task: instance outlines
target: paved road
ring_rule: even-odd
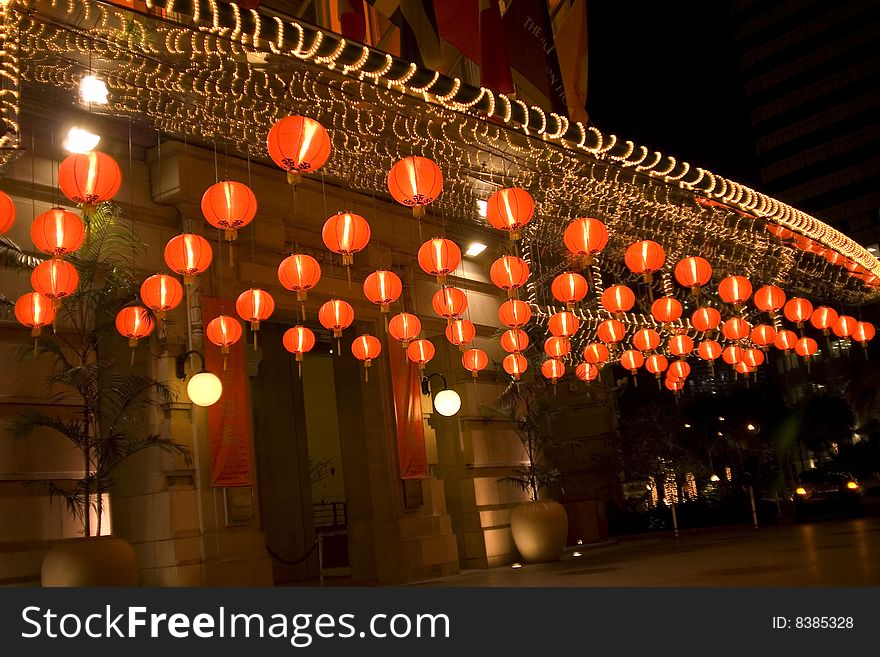
[[[527,565],[519,569],[509,567],[464,572],[457,576],[419,583],[415,586],[714,586],[880,586],[880,516],[859,519],[820,520],[801,525],[773,526],[756,530],[749,527],[739,527],[683,532],[678,539],[668,535],[625,538],[613,545],[581,547],[581,557],[574,557],[569,549],[562,561],[551,564]]]

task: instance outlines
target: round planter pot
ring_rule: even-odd
[[[525,561],[535,563],[556,561],[561,557],[566,545],[568,529],[568,520],[564,507],[554,500],[525,502],[511,511],[511,528],[515,545]]]
[[[86,587],[137,586],[139,582],[138,562],[133,548],[125,540],[110,536],[102,536],[64,540],[53,546],[43,559],[41,569],[41,583],[43,587]]]

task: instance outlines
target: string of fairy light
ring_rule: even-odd
[[[558,118],[482,89],[466,101],[455,99],[464,86],[456,82],[448,92],[431,96],[440,76],[407,86],[416,76],[411,65],[404,74],[390,77],[392,57],[383,55],[381,67],[367,70],[367,48],[352,62],[342,65],[344,40],[325,50],[331,39],[318,30],[309,44],[303,25],[274,17],[271,30],[258,12],[234,10],[234,24],[223,28],[219,3],[164,3],[168,11],[192,4],[194,16],[204,20],[197,30],[162,21],[152,26],[136,14],[99,3],[60,0],[36,3],[60,10],[21,17],[22,42],[29,54],[23,71],[25,79],[69,89],[83,70],[75,54],[94,53],[109,62],[101,71],[114,90],[114,111],[147,114],[164,132],[228,140],[249,152],[264,151],[263,135],[275,118],[292,110],[303,110],[331,127],[335,156],[326,171],[359,189],[376,192],[384,189],[384,173],[399,157],[420,152],[435,159],[445,170],[465,174],[448,176],[447,192],[437,201],[437,211],[459,220],[478,221],[474,203],[502,182],[532,190],[542,219],[525,229],[529,239],[558,245],[565,221],[578,214],[599,214],[613,232],[608,249],[609,261],[635,239],[660,235],[671,257],[708,249],[715,265],[817,296],[846,296],[852,303],[865,301],[875,293],[838,267],[828,267],[817,254],[797,253],[765,233],[759,223],[728,209],[694,205],[690,192],[710,180],[709,193],[760,213],[775,209],[775,202],[699,168],[686,183],[691,167],[582,125],[572,127],[581,135],[576,145],[601,159],[587,158],[551,144],[566,134]],[[265,44],[273,53],[326,66],[281,73],[249,66],[242,58]],[[498,110],[505,125],[533,110],[542,118],[534,139],[469,115],[483,99],[489,99],[488,111]],[[818,238],[836,242],[847,239],[821,224]],[[434,103],[428,113],[400,90]],[[78,29],[64,22],[73,13],[80,17]],[[529,289],[540,290],[542,281],[537,279]],[[250,15],[249,31],[242,21]],[[790,208],[781,214],[795,217]]]

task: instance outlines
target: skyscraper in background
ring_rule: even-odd
[[[763,185],[763,191],[808,212],[843,231],[878,254],[876,245],[880,240],[880,3],[870,0],[729,0],[729,7]]]

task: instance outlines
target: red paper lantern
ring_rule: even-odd
[[[749,348],[745,350],[743,360],[752,368],[756,368],[764,362],[765,358],[764,354],[760,349],[754,348]]]
[[[160,321],[164,318],[166,313],[178,306],[183,299],[184,293],[181,285],[176,278],[166,274],[156,274],[147,278],[140,287],[140,296],[144,304],[153,311]]]
[[[788,351],[794,348],[797,342],[797,335],[792,331],[784,329],[779,331],[778,331],[774,340],[774,346],[778,349],[784,351]]]
[[[621,355],[619,359],[619,364],[634,375],[638,369],[644,364],[645,359],[641,352],[637,350],[626,350]]]
[[[734,369],[737,373],[745,375],[752,373],[755,369],[744,360],[733,364]]]
[[[606,227],[600,220],[593,218],[577,218],[566,227],[563,237],[564,245],[571,254],[580,258],[582,267],[586,267],[592,261],[593,257],[604,249],[608,240],[608,233]]]
[[[691,371],[690,365],[686,361],[678,360],[670,364],[667,371],[667,377],[680,380],[686,379],[689,375]]]
[[[491,266],[490,271],[490,277],[493,283],[501,289],[508,291],[508,296],[512,297],[515,289],[521,287],[527,282],[530,272],[527,263],[519,257],[507,255],[497,259]]]
[[[839,338],[844,339],[853,335],[857,328],[859,323],[855,318],[845,315],[840,315],[834,325],[833,330],[834,334]]]
[[[192,278],[206,271],[212,260],[212,250],[208,241],[199,235],[186,233],[171,238],[166,245],[164,251],[164,259],[169,268],[176,273],[183,276],[184,284],[192,283]]]
[[[136,347],[138,340],[145,338],[152,332],[155,326],[155,322],[152,315],[148,309],[141,306],[129,306],[120,310],[117,314],[115,320],[115,325],[118,332],[129,341],[129,346],[132,348]]]
[[[527,333],[521,329],[509,329],[503,333],[500,339],[500,343],[503,349],[510,353],[519,353],[528,347],[530,341]]]
[[[644,277],[645,282],[651,282],[652,278],[652,274],[660,270],[665,262],[665,253],[661,245],[651,240],[644,240],[632,244],[628,247],[625,253],[625,265],[634,273],[639,274]]]
[[[476,333],[473,323],[465,319],[457,319],[448,324],[445,334],[449,342],[459,347],[461,351],[465,351],[467,345],[473,341]]]
[[[303,354],[309,352],[314,346],[316,341],[314,333],[308,328],[300,325],[297,325],[287,330],[284,334],[282,340],[283,345],[287,351],[295,355],[295,361],[303,361]]]
[[[720,281],[718,285],[718,294],[725,302],[736,306],[746,301],[752,295],[752,288],[751,284],[747,278],[743,276],[728,276]]]
[[[646,358],[644,366],[647,371],[657,376],[659,381],[659,375],[668,368],[668,361],[665,356],[658,354],[653,354]]]
[[[472,377],[476,379],[479,372],[485,369],[488,365],[488,355],[482,350],[475,347],[464,352],[462,356],[462,364],[465,369],[471,372]]]
[[[276,165],[288,172],[288,182],[295,185],[298,181],[300,174],[313,172],[320,168],[328,159],[331,151],[331,144],[327,130],[317,121],[305,116],[287,116],[274,123],[267,136],[267,145],[270,156]]]
[[[565,304],[570,311],[574,304],[583,300],[588,291],[588,285],[586,280],[582,275],[571,272],[566,272],[555,277],[551,285],[551,291],[555,299]]]
[[[423,243],[418,251],[418,261],[421,268],[427,273],[436,277],[438,283],[445,284],[447,275],[452,274],[459,265],[461,260],[461,252],[459,248],[453,241],[443,238],[433,238]]]
[[[56,313],[52,300],[37,292],[23,294],[16,302],[14,308],[14,313],[17,320],[25,326],[32,329],[31,334],[34,338],[40,335],[42,327],[50,324],[54,321]]]
[[[56,308],[61,306],[61,300],[74,292],[79,284],[79,276],[75,266],[63,260],[53,258],[42,262],[33,269],[31,276],[31,285],[35,291],[45,296],[54,302]]]
[[[322,229],[322,240],[329,250],[342,256],[342,266],[350,266],[353,262],[353,255],[366,247],[369,242],[371,235],[370,226],[366,219],[357,214],[346,212],[340,212],[327,219]]]
[[[84,241],[85,233],[85,227],[82,220],[76,215],[61,208],[53,208],[35,217],[31,225],[30,232],[31,238],[35,246],[42,252],[55,257],[60,257],[78,250]]]
[[[375,336],[368,334],[363,334],[355,339],[351,346],[352,353],[356,358],[364,363],[365,373],[365,379],[368,380],[368,368],[371,366],[372,360],[376,359],[381,353],[381,343]]]
[[[811,313],[810,322],[816,329],[822,330],[825,335],[828,335],[830,328],[834,325],[838,318],[838,313],[830,307],[824,306],[820,306]]]
[[[554,386],[560,377],[564,376],[565,366],[561,360],[553,359],[548,359],[543,362],[541,368],[542,375],[547,379],[551,381]]]
[[[694,348],[694,340],[685,334],[678,334],[671,337],[668,342],[668,349],[670,354],[683,358],[692,352]]]
[[[812,304],[806,299],[798,297],[794,297],[787,302],[784,306],[784,314],[787,319],[795,324],[799,327],[803,327],[803,322],[811,317],[813,310]]]
[[[447,319],[449,323],[454,319],[460,317],[467,309],[468,303],[466,293],[459,289],[454,287],[443,287],[435,293],[432,299],[432,306],[436,314]]]
[[[377,270],[366,277],[363,286],[364,293],[367,299],[373,303],[380,306],[381,313],[388,313],[390,304],[395,302],[400,296],[402,292],[402,283],[399,277],[394,273],[388,270]]]
[[[206,327],[206,336],[211,343],[221,348],[221,352],[224,356],[228,354],[232,345],[237,343],[241,339],[243,332],[240,322],[234,317],[227,315],[221,315],[211,320]]]
[[[818,351],[818,344],[813,338],[803,337],[798,340],[795,346],[795,350],[797,354],[808,360],[813,355]]]
[[[585,382],[589,382],[595,380],[599,375],[599,368],[595,365],[591,363],[581,363],[577,365],[575,372],[578,379]]]
[[[58,170],[58,185],[66,197],[75,203],[83,205],[85,211],[90,206],[110,200],[119,190],[122,178],[119,166],[113,158],[106,154],[98,151],[91,151],[86,153],[71,154],[62,161]]]
[[[414,217],[424,216],[426,206],[436,199],[441,194],[443,183],[443,176],[438,166],[430,159],[418,156],[411,156],[396,162],[391,168],[387,177],[387,186],[390,193],[397,202],[405,206],[412,207]]]
[[[671,391],[675,393],[682,390],[684,386],[684,379],[676,379],[667,377],[664,383],[665,387]]]
[[[493,193],[488,200],[486,211],[488,221],[494,228],[508,232],[511,240],[519,240],[521,233],[521,229],[532,220],[534,212],[534,200],[526,190],[521,188],[503,188]]]
[[[529,306],[526,302],[516,299],[510,299],[501,304],[498,313],[499,319],[502,325],[512,328],[518,328],[526,325],[530,320],[532,316],[532,312]]]
[[[402,312],[392,317],[389,322],[389,332],[393,339],[400,341],[403,348],[405,349],[409,346],[410,342],[416,338],[421,330],[421,323],[417,316],[413,314]]]
[[[236,313],[245,321],[250,322],[250,326],[254,337],[254,349],[257,350],[257,333],[259,330],[261,322],[269,318],[274,311],[274,299],[269,293],[257,288],[252,288],[239,295],[236,301]]]
[[[721,322],[721,317],[720,313],[717,309],[709,307],[701,307],[694,311],[691,317],[691,323],[696,330],[704,333],[710,331],[715,330]]]
[[[609,319],[600,323],[597,328],[597,336],[603,343],[610,344],[620,342],[626,334],[626,329],[624,324],[618,320],[614,319]]]
[[[704,258],[697,256],[691,256],[683,259],[678,262],[674,269],[674,275],[678,283],[684,287],[697,291],[711,280],[712,274],[712,268],[709,262]]]
[[[279,281],[286,289],[296,292],[297,300],[302,304],[307,298],[307,292],[316,286],[321,277],[321,270],[320,265],[316,259],[309,255],[303,254],[294,254],[287,257],[280,263],[277,273]]]
[[[616,285],[608,288],[602,293],[600,301],[602,306],[610,312],[616,314],[628,311],[632,308],[635,302],[635,295],[631,289],[624,285]]]
[[[238,230],[251,223],[256,214],[258,206],[256,197],[248,186],[241,182],[228,180],[212,184],[204,193],[201,203],[201,211],[207,222],[216,228],[224,231],[226,241],[232,241],[236,239]]]
[[[751,327],[748,322],[739,317],[733,317],[725,322],[722,328],[723,335],[729,340],[737,340],[746,338],[749,334]]]
[[[518,353],[512,353],[505,357],[502,364],[505,371],[512,376],[513,380],[518,381],[520,377],[528,368],[528,362],[525,357]]]
[[[869,341],[874,338],[876,331],[872,323],[868,322],[860,321],[851,335],[852,339],[860,343],[865,347]]]
[[[15,205],[10,197],[5,193],[0,190],[0,235],[5,234],[11,228],[14,223],[16,215]]]
[[[568,338],[575,334],[579,327],[580,323],[577,317],[572,313],[568,311],[563,311],[553,315],[549,318],[548,325],[549,330],[554,336]]]
[[[319,321],[325,329],[332,330],[334,335],[337,339],[341,337],[342,331],[350,326],[354,320],[354,311],[351,305],[346,301],[339,299],[331,299],[324,303],[320,308],[318,314]]]
[[[776,329],[770,325],[761,324],[754,327],[751,331],[750,336],[753,343],[759,347],[766,349],[769,345],[773,344],[776,337]]]
[[[753,300],[755,307],[762,311],[770,313],[778,311],[785,305],[786,297],[785,293],[780,287],[772,285],[764,285],[755,294]]]
[[[566,338],[553,336],[546,339],[544,345],[544,352],[551,358],[556,359],[560,359],[566,356],[571,351],[571,342]]]
[[[435,349],[432,343],[426,339],[420,339],[412,342],[407,349],[407,356],[410,361],[418,364],[421,371],[425,366],[435,355]]]
[[[585,360],[588,364],[599,365],[604,364],[609,359],[609,351],[605,344],[598,342],[593,342],[584,347],[583,354]]]
[[[722,354],[723,360],[729,365],[735,365],[743,360],[745,352],[742,348],[736,345],[730,345],[723,349]]]
[[[662,297],[653,302],[651,308],[651,314],[656,321],[662,323],[669,323],[677,321],[681,317],[683,310],[681,303],[676,299],[672,297]]]
[[[644,328],[646,329],[641,329],[635,333],[632,339],[633,345],[639,350],[643,352],[652,351],[658,347],[660,343],[660,336],[654,329]]]
[[[714,361],[721,355],[722,349],[719,343],[714,340],[704,340],[699,344],[698,351],[699,357],[707,361]]]

